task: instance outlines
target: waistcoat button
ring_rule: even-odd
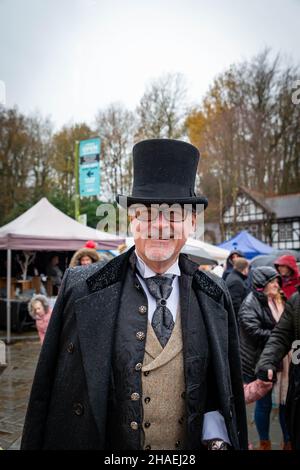
[[[147,311],[147,307],[145,305],[141,305],[138,310],[139,310],[140,315],[141,314],[145,314]]]
[[[137,363],[135,366],[135,370],[138,371],[140,371],[141,370],[143,365],[141,364],[143,363]]]

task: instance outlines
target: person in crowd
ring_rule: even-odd
[[[188,237],[197,228],[196,208],[206,208],[207,198],[195,194],[194,189],[199,153],[195,147],[185,142],[167,139],[152,139],[137,143],[133,149],[134,182],[131,196],[117,196],[119,204],[128,209],[135,245],[100,268],[96,264],[67,270],[54,310],[35,375],[23,432],[22,449],[56,449],[167,450],[194,449],[203,450],[248,449],[247,427],[236,321],[229,294],[223,282],[210,273],[200,271],[197,265],[180,252]]]
[[[28,310],[31,317],[35,319],[36,323],[36,327],[38,332],[41,344],[43,343],[50,319],[52,311],[50,307],[49,302],[46,296],[38,294],[38,295],[33,296],[28,305]]]
[[[93,263],[97,263],[101,260],[101,256],[100,255],[96,250],[95,248],[85,247],[82,248],[75,252],[70,262],[69,267],[83,266],[87,266]]]
[[[280,286],[281,280],[277,271],[271,267],[260,267],[252,270],[252,275],[253,289],[248,295],[240,308],[239,315],[242,366],[244,377],[244,381],[246,384],[255,380],[255,370],[258,360],[271,333],[281,316],[284,309],[284,303],[280,291]],[[269,436],[270,420],[270,416],[272,408],[272,389],[265,396],[256,402],[254,417],[256,426],[260,440],[259,450],[271,450],[271,442]],[[279,408],[280,422],[284,441],[287,445],[290,440],[285,421],[285,402],[287,387],[287,372],[289,364],[287,356],[283,364],[283,369],[276,387],[277,397],[276,401],[280,404]]]
[[[297,288],[300,284],[300,274],[297,266],[295,257],[291,255],[283,255],[274,261],[274,265],[281,277],[282,281],[282,288],[287,300],[297,291]]]
[[[238,257],[244,258],[244,255],[241,250],[235,249],[231,251],[227,259],[222,277],[224,281],[225,281],[227,277],[233,269],[233,263]]]
[[[290,443],[285,443],[284,448],[287,449],[300,450],[300,349],[300,288],[298,285],[297,292],[293,294],[287,302],[283,313],[278,323],[274,329],[261,355],[256,368],[256,375],[266,382],[276,380],[277,372],[282,362],[291,349],[292,351],[292,359],[289,374],[289,386],[286,401],[286,420],[289,434],[291,439]]]
[[[249,262],[245,258],[237,257],[233,262],[233,269],[227,277],[225,282],[227,286],[230,293],[236,317],[238,316],[238,313],[243,301],[249,292],[245,282],[247,278],[249,270]]]
[[[60,268],[59,265],[59,259],[58,255],[53,255],[51,258],[46,270],[46,275],[51,279],[53,287],[53,292],[55,295],[57,294],[59,289],[62,282],[63,273]]]

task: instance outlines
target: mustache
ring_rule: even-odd
[[[165,228],[159,228],[151,227],[151,231],[150,229],[147,234],[147,238],[153,239],[156,240],[165,240],[174,239],[175,237],[175,235],[174,230],[170,229],[169,227]]]

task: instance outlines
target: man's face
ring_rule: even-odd
[[[165,204],[161,205],[153,205],[150,207],[133,205],[129,210],[131,221],[131,228],[138,254],[147,261],[158,262],[164,262],[170,260],[176,260],[189,235],[192,231],[195,224],[195,216],[191,211],[177,205],[169,206]]]

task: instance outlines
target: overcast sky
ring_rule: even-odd
[[[266,47],[271,47],[275,54],[279,52],[290,62],[300,65],[300,0],[80,0],[0,0],[0,81],[5,82],[7,106],[17,105],[22,112],[29,113],[38,110],[45,116],[49,114],[56,126],[83,120],[92,123],[97,110],[113,102],[120,102],[133,110],[138,103],[148,82],[165,73],[182,73],[186,77],[189,103],[197,103],[208,89],[214,77],[232,63],[251,58]],[[3,95],[3,84],[0,83],[0,100]]]

